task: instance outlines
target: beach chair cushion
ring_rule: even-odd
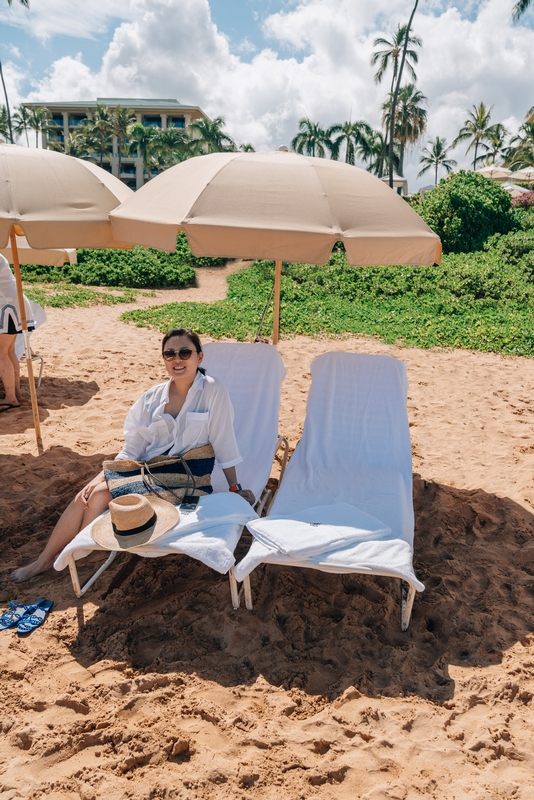
[[[312,567],[334,572],[365,572],[402,577],[419,590],[425,588],[412,571],[414,528],[411,451],[406,405],[407,395],[406,369],[402,362],[387,356],[376,356],[348,353],[328,353],[316,358],[311,365],[312,381],[302,439],[292,457],[268,518],[259,522],[263,532],[263,542],[255,539],[248,553],[235,569],[236,578],[242,581],[261,561]],[[265,524],[271,518],[285,518],[288,529],[301,512],[318,506],[331,507],[333,520],[339,504],[349,504],[381,522],[380,535],[360,541],[356,535],[352,543],[332,549],[327,538],[322,553],[317,548],[306,558],[291,556],[265,544]],[[259,524],[253,521],[247,526],[254,537]]]

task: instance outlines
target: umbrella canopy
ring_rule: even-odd
[[[477,170],[476,169],[476,173],[495,181],[508,181],[512,173],[510,169],[500,166],[490,165]]]
[[[12,226],[16,224],[22,228],[30,246],[37,249],[94,247],[105,248],[123,246],[114,239],[107,214],[133,194],[132,190],[111,174],[91,163],[52,151],[2,144],[0,148],[0,248],[7,246]]]
[[[512,173],[509,179],[516,181],[530,182],[534,182],[534,166],[530,167],[527,167]]]
[[[262,153],[218,153],[192,158],[169,169],[153,179],[110,214],[114,235],[122,241],[173,251],[178,231],[185,231],[192,253],[198,256],[279,260],[326,264],[336,241],[343,241],[350,265],[431,264],[440,260],[440,240],[408,204],[380,180],[366,171],[344,163],[280,151]]]
[[[42,250],[38,250],[31,248],[25,236],[17,237],[16,241],[19,259],[19,263],[23,265],[31,264],[49,266],[62,266],[67,260],[71,264],[77,264],[77,258],[76,250],[72,248],[59,248]],[[0,249],[0,253],[5,256],[9,263],[13,265],[13,252],[10,246],[6,248]]]
[[[29,246],[36,249],[92,247],[104,248],[128,246],[115,241],[108,216],[110,211],[134,193],[121,181],[92,163],[47,150],[26,148],[14,145],[0,144],[0,248],[5,248],[10,241],[11,257],[14,269],[25,350],[34,424],[39,452],[43,452],[37,398],[34,380],[20,270],[17,236],[26,236]]]

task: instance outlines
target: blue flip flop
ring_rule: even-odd
[[[30,633],[37,628],[42,625],[55,602],[46,600],[40,604],[33,613],[26,614],[17,624],[17,632],[20,634],[26,634]]]
[[[9,610],[4,611],[0,617],[0,630],[2,630],[14,627],[26,616],[33,613],[45,599],[43,598],[38,598],[38,599],[29,604],[20,604],[12,602],[9,603]]]

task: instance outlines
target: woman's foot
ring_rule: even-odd
[[[20,407],[20,403],[16,402],[17,403],[10,403],[5,401],[1,401],[3,402],[0,402],[0,413],[15,409]]]
[[[10,576],[11,582],[18,584],[26,581],[41,573],[46,571],[53,566],[53,561],[49,562],[41,562],[39,559],[24,567],[21,567],[13,571]]]

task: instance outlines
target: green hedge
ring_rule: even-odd
[[[489,237],[496,233],[507,233],[515,227],[515,217],[512,213],[510,195],[498,184],[478,174],[462,170],[441,180],[439,185],[429,192],[421,200],[410,199],[411,204],[433,230],[440,236],[445,253],[471,252],[481,249]]]
[[[476,253],[446,255],[439,267],[417,267],[403,266],[352,268],[347,263],[343,251],[335,251],[327,265],[320,267],[304,264],[284,265],[281,286],[281,335],[363,333],[377,336],[386,342],[420,347],[443,346],[534,356],[534,273],[528,262],[534,251],[504,261],[503,251],[515,252],[513,234],[509,238],[501,237],[502,252],[497,247]],[[217,338],[226,336],[244,340],[254,338],[262,311],[272,289],[274,270],[272,262],[257,261],[249,268],[230,277],[228,297],[213,304],[177,303],[128,312],[122,315],[123,320],[162,331],[179,326],[188,327]],[[268,335],[272,329],[272,309],[267,316],[262,332]]]
[[[53,267],[26,265],[22,267],[22,277],[25,282],[70,283],[91,286],[105,286],[143,288],[163,288],[167,287],[184,288],[195,285],[196,281],[195,267],[218,266],[224,264],[226,259],[196,258],[190,251],[185,235],[181,232],[177,238],[177,253],[172,253],[139,247],[134,247],[132,251],[105,249],[78,249],[78,264]]]

